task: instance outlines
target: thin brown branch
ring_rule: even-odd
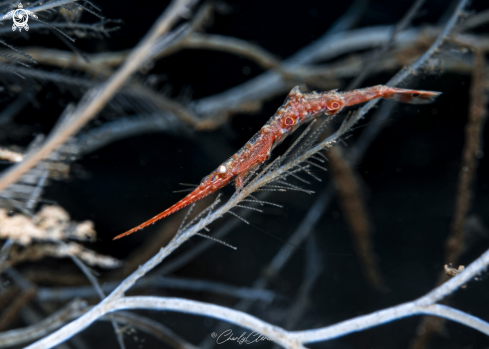
[[[445,249],[444,264],[457,264],[461,255],[464,250],[465,230],[466,217],[469,210],[473,195],[473,182],[478,163],[478,159],[477,155],[481,148],[481,136],[484,123],[487,112],[486,107],[486,101],[484,87],[485,82],[483,70],[485,66],[485,61],[484,59],[485,51],[481,50],[475,50],[475,62],[473,70],[470,97],[469,118],[465,130],[465,142],[462,157],[462,161],[459,176],[454,212],[454,217],[451,226],[451,231],[447,239]],[[444,320],[436,317],[424,317],[418,327],[418,333],[422,333],[412,342],[411,349],[423,349],[427,347],[435,334],[440,332],[444,326]],[[450,277],[442,270],[436,284],[440,285]],[[446,304],[449,299],[445,299]]]
[[[465,143],[463,151],[461,169],[460,167],[454,218],[451,228],[451,235],[447,242],[446,251],[446,261],[449,263],[457,263],[464,244],[463,239],[465,221],[473,195],[472,191],[473,182],[478,163],[478,154],[481,150],[481,139],[483,126],[487,112],[486,107],[486,101],[484,87],[484,79],[483,70],[485,65],[484,56],[485,52],[478,50],[475,53],[475,62],[470,93],[471,99],[469,113],[469,119],[465,129]]]
[[[25,343],[36,339],[46,335],[65,324],[69,319],[77,317],[83,314],[83,310],[86,306],[86,302],[79,300],[74,300],[60,310],[41,321],[31,326],[24,328],[16,329],[0,333],[0,347],[8,347]]]
[[[20,311],[31,299],[35,297],[37,291],[33,288],[16,296],[17,297],[5,308],[0,317],[0,332],[8,328],[18,315]]]
[[[18,287],[13,286],[13,287],[6,288],[2,288],[0,295],[0,309],[5,309],[9,306],[8,305],[12,303],[16,296],[18,296],[19,292],[19,291]]]
[[[377,262],[378,259],[375,253],[372,239],[370,223],[368,219],[367,208],[364,198],[362,194],[361,181],[357,174],[353,170],[342,154],[341,148],[337,147],[327,154],[330,161],[329,168],[338,194],[341,207],[354,242],[355,249],[365,276],[367,282],[370,286],[379,290],[385,290],[386,286]]]

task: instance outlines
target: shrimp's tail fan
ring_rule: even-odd
[[[418,90],[411,90],[396,88],[389,88],[383,93],[383,98],[393,100],[399,102],[411,104],[428,104],[434,102],[437,97],[441,94],[441,92]]]

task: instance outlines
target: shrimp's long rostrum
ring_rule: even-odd
[[[331,118],[338,114],[343,108],[379,98],[383,98],[411,104],[423,104],[432,102],[441,92],[410,90],[379,85],[372,87],[340,93],[335,91],[321,92],[303,92],[297,87],[292,89],[284,103],[264,126],[235,154],[202,180],[199,186],[187,196],[169,208],[149,220],[114,238],[118,239],[137,231],[213,193],[226,185],[235,177],[236,188],[240,188],[247,173],[268,159],[272,150],[301,125],[321,115],[326,115]]]

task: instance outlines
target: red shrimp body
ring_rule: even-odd
[[[379,98],[389,99],[412,104],[423,104],[432,102],[441,92],[409,90],[379,85],[372,87],[340,93],[335,90],[326,92],[303,92],[297,87],[293,88],[283,104],[269,120],[240,150],[209,175],[203,179],[198,187],[184,198],[163,212],[126,232],[115,237],[114,240],[131,234],[213,193],[226,185],[235,177],[236,188],[240,188],[247,173],[267,160],[272,150],[301,125],[321,115],[326,115],[331,119],[340,112],[343,108]]]

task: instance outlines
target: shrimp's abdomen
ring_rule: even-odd
[[[369,101],[374,99],[381,98],[392,100],[399,102],[411,104],[427,104],[432,102],[442,93],[439,92],[419,90],[403,89],[381,85],[371,87],[342,93],[344,99],[346,104],[345,106],[350,106]]]

